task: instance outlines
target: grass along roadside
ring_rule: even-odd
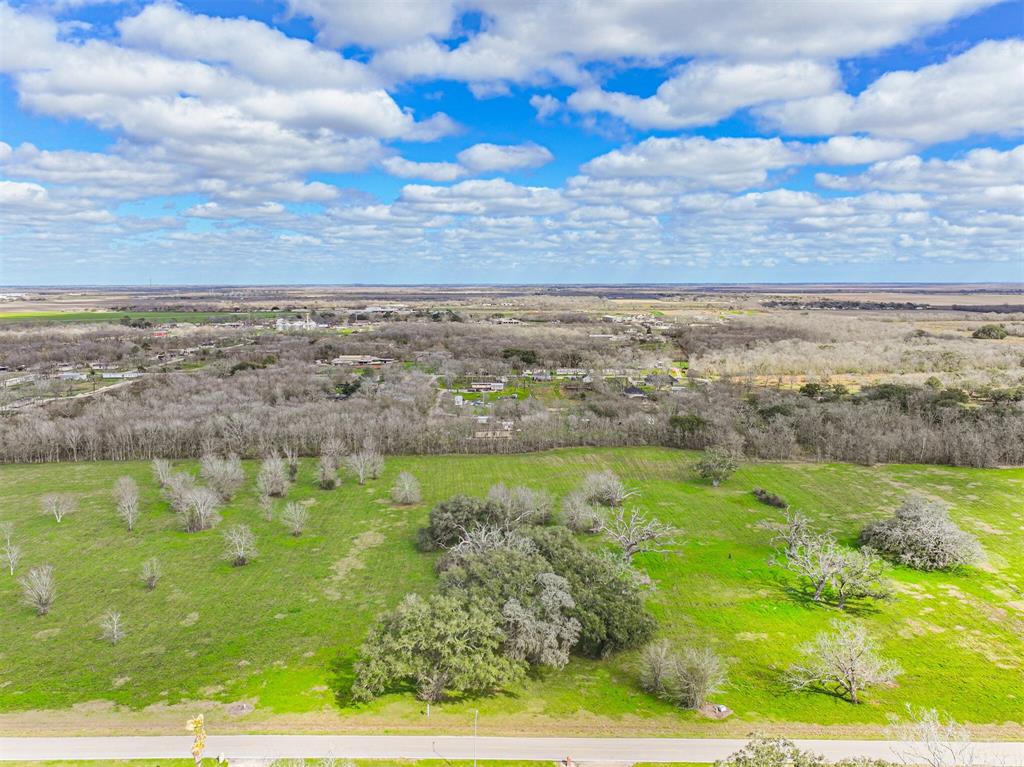
[[[693,455],[665,449],[575,449],[525,455],[390,458],[384,477],[361,488],[350,478],[335,492],[316,489],[313,462],[306,461],[288,499],[314,499],[310,530],[300,538],[289,537],[281,523],[263,521],[255,504],[254,464],[247,462],[248,483],[224,513],[224,525],[245,520],[259,537],[260,558],[241,569],[220,560],[220,533],[180,533],[143,462],[0,466],[0,520],[13,520],[24,555],[22,568],[48,561],[55,569],[59,593],[51,614],[40,619],[20,603],[15,579],[0,573],[0,733],[126,727],[177,733],[186,714],[209,709],[212,731],[465,732],[468,711],[480,708],[481,733],[744,735],[755,729],[808,736],[880,734],[888,713],[900,713],[903,703],[937,706],[991,738],[1024,737],[1024,695],[1018,690],[1024,654],[1021,624],[1024,607],[1024,470],[982,470],[910,466],[748,464],[718,489],[696,481],[687,467]],[[457,492],[482,493],[495,482],[543,487],[561,496],[589,471],[607,467],[641,491],[636,504],[684,531],[685,544],[678,555],[637,558],[658,587],[648,599],[664,637],[712,644],[731,661],[729,687],[715,699],[736,711],[731,719],[715,723],[675,709],[638,690],[633,653],[601,661],[573,660],[564,672],[539,674],[504,696],[437,706],[426,722],[422,705],[407,694],[394,694],[362,706],[337,707],[331,686],[350,673],[351,662],[374,617],[410,591],[429,593],[435,586],[432,557],[415,551],[415,534],[431,504]],[[779,673],[796,655],[796,646],[826,627],[838,611],[809,604],[792,593],[792,581],[767,565],[769,532],[758,525],[780,513],[753,500],[753,486],[765,487],[846,540],[912,489],[951,501],[955,519],[980,538],[990,558],[985,568],[953,574],[894,570],[899,599],[855,612],[905,670],[896,687],[872,690],[860,707],[821,693],[786,692]],[[127,534],[114,515],[109,491],[118,475],[134,475],[142,489],[144,516],[135,533]],[[411,470],[423,483],[425,503],[409,510],[391,507],[386,492],[398,471]],[[39,514],[39,496],[53,490],[77,493],[82,508],[59,524]],[[128,636],[114,647],[100,640],[99,617],[107,607],[122,610]],[[138,576],[142,560],[155,555],[163,562],[165,577],[154,592],[145,591]],[[240,701],[256,707],[250,714],[229,707]],[[947,695],[951,678],[957,681],[958,695]]]

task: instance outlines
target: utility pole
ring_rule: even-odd
[[[477,767],[477,737],[479,710],[474,708],[474,725],[473,748],[473,763],[474,767]]]

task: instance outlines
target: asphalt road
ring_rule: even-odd
[[[325,757],[384,758],[514,759],[561,760],[570,755],[575,762],[629,763],[634,761],[693,762],[711,763],[741,748],[746,741],[735,739],[608,738],[536,738],[443,736],[211,735],[208,739],[205,756],[224,756],[237,759]],[[154,759],[188,757],[192,739],[187,736],[0,738],[0,760],[115,759]],[[796,741],[798,745],[832,759],[859,757],[894,759],[914,746],[888,741],[827,740]],[[974,744],[975,765],[995,765],[999,767],[1024,767],[1024,741]]]

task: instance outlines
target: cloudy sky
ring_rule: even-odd
[[[1024,281],[1024,1],[956,0],[306,0],[158,3],[81,0],[0,1],[0,284],[247,283],[917,281]]]

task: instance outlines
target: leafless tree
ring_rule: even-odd
[[[671,646],[667,640],[659,640],[651,643],[644,647],[640,659],[640,686],[646,691],[652,694],[660,696],[664,692],[668,678],[672,672],[675,659]]]
[[[789,667],[787,676],[792,688],[798,690],[810,687],[822,687],[849,698],[852,703],[860,703],[860,692],[871,686],[892,684],[902,670],[896,663],[882,658],[877,654],[875,642],[862,626],[848,621],[832,621],[832,632],[822,632],[811,642],[804,645],[801,649],[804,660]]]
[[[872,524],[865,528],[861,535],[862,542],[900,563],[921,570],[944,570],[978,562],[982,557],[982,551],[977,539],[957,526],[950,517],[948,505],[913,495],[903,501],[891,517]]]
[[[933,708],[915,710],[907,703],[907,720],[901,720],[897,717],[890,716],[889,738],[902,744],[897,751],[897,756],[903,765],[925,765],[929,767],[972,767],[978,763],[969,730],[950,717],[943,717]]]
[[[621,548],[624,561],[631,562],[634,556],[641,553],[664,553],[672,551],[676,543],[674,536],[678,531],[674,528],[648,516],[635,507],[628,512],[620,508],[608,519],[602,522],[601,531],[607,538]]]
[[[460,540],[449,548],[446,562],[450,564],[457,562],[459,557],[466,555],[483,554],[501,549],[505,549],[527,553],[535,550],[534,543],[511,528],[488,526],[478,526],[470,529],[462,529]]]
[[[268,495],[261,493],[258,497],[258,505],[262,518],[267,521],[273,521],[274,515],[274,504],[272,498]]]
[[[421,502],[421,491],[419,481],[409,472],[403,471],[396,477],[396,481],[391,490],[391,498],[394,503],[402,505],[413,505]]]
[[[158,558],[154,557],[150,557],[143,562],[141,572],[141,578],[147,589],[151,591],[155,589],[162,575],[162,567]]]
[[[220,499],[217,493],[205,487],[196,487],[189,492],[185,499],[183,508],[178,513],[185,531],[190,533],[211,529],[219,520]]]
[[[100,624],[102,629],[103,638],[112,644],[117,644],[125,635],[122,615],[119,611],[111,610],[107,610],[101,618]]]
[[[511,526],[510,522],[517,524],[542,524],[548,521],[552,515],[553,499],[546,491],[533,489],[525,486],[508,487],[501,482],[492,486],[489,490],[486,500],[500,509],[507,525]]]
[[[826,534],[813,534],[805,532],[798,538],[793,540],[793,544],[786,543],[787,547],[774,561],[807,580],[813,592],[812,598],[816,601],[820,601],[845,563],[844,552],[832,537]]]
[[[320,489],[329,490],[336,488],[339,482],[338,473],[338,467],[337,459],[331,454],[324,454],[320,456],[318,463],[318,482]]]
[[[594,472],[587,474],[580,489],[588,503],[594,503],[613,508],[621,507],[628,498],[637,494],[637,490],[627,490],[619,478],[609,470],[599,472]]]
[[[376,479],[384,469],[384,460],[380,453],[371,447],[365,447],[364,449],[348,456],[345,463],[351,471],[355,474],[360,485],[364,484],[367,478]]]
[[[288,529],[291,535],[297,537],[302,535],[308,523],[310,516],[309,511],[306,504],[298,502],[289,502],[285,507],[281,517],[281,520]]]
[[[787,511],[785,517],[784,528],[772,539],[772,544],[778,548],[780,544],[784,544],[782,552],[786,557],[794,554],[810,535],[810,520],[799,512]]]
[[[886,569],[885,563],[868,548],[858,550],[844,550],[841,556],[841,565],[834,575],[831,584],[835,594],[838,608],[844,609],[848,600],[852,598],[862,598],[885,599],[890,596],[891,590],[884,576]]]
[[[602,522],[601,516],[587,500],[584,492],[578,490],[568,493],[562,500],[562,519],[564,523],[570,530],[580,533],[594,533],[600,531]]]
[[[52,565],[42,565],[30,568],[27,574],[20,579],[24,602],[35,609],[40,616],[48,613],[56,595],[56,585]]]
[[[6,521],[0,524],[0,536],[3,540],[3,545],[0,549],[0,557],[7,565],[12,576],[21,559],[22,553],[21,548],[13,542],[14,530],[14,526],[12,522]]]
[[[282,451],[285,463],[287,467],[289,481],[294,482],[296,479],[300,465],[299,454],[297,449],[290,445],[285,445]]]
[[[189,504],[191,496],[196,489],[196,480],[192,474],[185,472],[175,472],[169,476],[163,486],[163,494],[174,511],[179,514],[183,513]]]
[[[257,487],[260,493],[266,495],[274,497],[283,497],[287,492],[289,484],[287,470],[284,462],[278,455],[273,455],[264,459],[257,477]]]
[[[139,488],[134,479],[128,476],[122,476],[115,482],[114,495],[116,502],[117,514],[126,525],[129,531],[133,530],[140,513],[139,500]]]
[[[13,575],[22,557],[22,552],[19,546],[10,541],[6,541],[0,551],[0,556],[7,565],[10,573],[13,577]]]
[[[162,458],[154,458],[151,464],[153,475],[160,487],[165,487],[172,476],[173,471],[170,461]]]
[[[225,547],[224,558],[231,562],[233,566],[243,566],[250,562],[257,556],[256,539],[250,528],[244,524],[236,524],[225,530],[224,535]]]
[[[223,457],[213,454],[207,454],[201,457],[200,475],[207,483],[220,497],[222,502],[228,502],[241,487],[244,483],[245,477],[243,468],[239,457],[233,454]]]
[[[66,516],[76,510],[77,506],[77,500],[72,495],[61,493],[50,493],[43,496],[41,500],[43,511],[46,515],[51,516],[59,523]]]
[[[698,709],[706,703],[709,697],[722,689],[726,680],[725,664],[715,651],[709,647],[699,648],[686,647],[676,661],[674,673],[669,675],[666,686],[666,697],[679,705],[692,709]]]

